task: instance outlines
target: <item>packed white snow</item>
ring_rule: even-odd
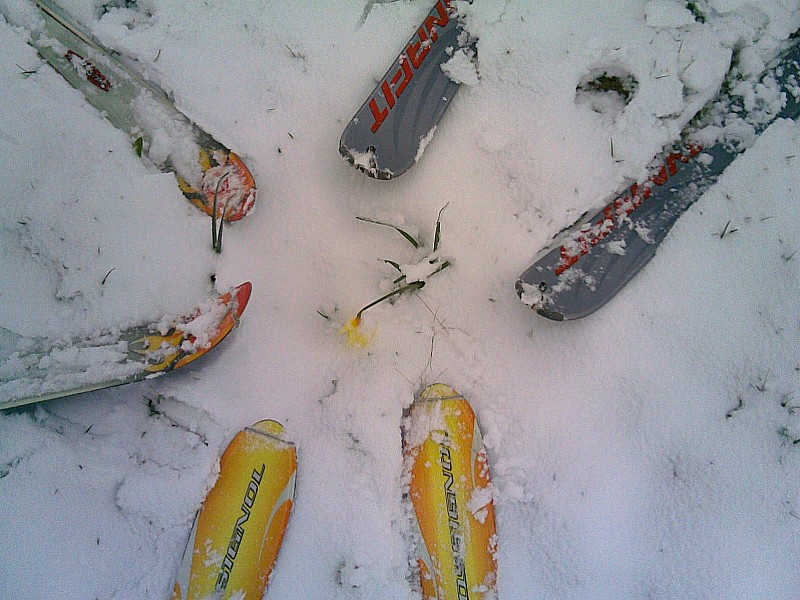
[[[210,219],[184,199],[173,177],[140,161],[131,143],[35,54],[25,31],[0,20],[0,172],[4,173],[0,222],[0,333],[0,345],[17,336],[69,339],[185,313],[219,290],[250,280],[254,291],[240,328],[207,356],[168,376],[0,414],[0,598],[163,598],[169,595],[195,512],[216,475],[217,457],[236,430],[265,418],[280,420],[300,453],[295,510],[266,596],[269,600],[416,598],[403,489],[402,414],[423,386],[440,380],[470,399],[480,422],[491,465],[498,530],[498,596],[505,600],[604,598],[794,598],[800,581],[800,126],[784,119],[773,124],[675,226],[653,260],[609,305],[581,321],[557,323],[536,316],[513,292],[516,278],[557,233],[647,173],[648,163],[718,91],[735,60],[735,91],[758,108],[775,101],[774,91],[755,82],[800,23],[800,2],[780,0],[476,2],[460,5],[469,33],[477,39],[477,75],[462,86],[414,169],[393,181],[373,181],[338,156],[340,133],[432,6],[432,0],[363,1],[209,0],[203,2],[59,0],[60,4],[105,44],[134,59],[190,118],[245,159],[256,177],[260,199],[249,217],[226,227],[222,255],[212,252]],[[340,330],[398,274],[385,260],[419,266],[420,255],[393,230],[357,221],[357,216],[416,228],[421,245],[432,249],[435,221],[443,205],[440,252],[453,264],[427,277],[425,286],[365,311],[366,347],[350,344]],[[580,102],[578,87],[591,74],[606,71],[636,82],[633,94],[621,103]],[[29,0],[0,0],[0,14],[30,17]],[[705,133],[716,138],[741,124],[730,122]]]

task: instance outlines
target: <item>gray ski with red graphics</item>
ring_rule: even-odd
[[[682,137],[688,141],[678,149],[667,151],[654,162],[649,179],[631,187],[600,210],[584,217],[563,233],[517,280],[516,289],[519,298],[543,316],[557,321],[577,319],[592,313],[607,303],[648,263],[678,218],[714,184],[729,164],[747,148],[741,139],[722,139],[707,149],[692,141],[692,135],[701,125],[719,125],[724,132],[726,126],[736,122],[755,137],[777,118],[796,118],[800,112],[800,44],[795,43],[778,60],[764,77],[774,79],[785,99],[779,114],[771,114],[758,105],[746,111],[742,102],[729,99],[729,107],[720,114],[703,115],[698,124],[691,125]],[[720,97],[710,104],[720,103]]]
[[[396,60],[344,130],[340,142],[340,154],[357,168],[377,179],[389,179],[401,175],[417,162],[460,85],[443,71],[442,66],[454,57],[457,52],[464,52],[469,59],[474,58],[474,46],[463,30],[456,14],[454,0],[438,0]]]

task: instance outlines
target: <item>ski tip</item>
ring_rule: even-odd
[[[475,414],[467,400],[447,384],[436,383],[425,388],[411,408],[411,420],[404,432],[403,440],[408,480],[408,497],[413,508],[416,543],[415,552],[423,598],[471,598],[486,600],[497,597],[497,537],[492,486],[488,457]]]
[[[446,407],[447,412],[454,411],[460,413],[464,413],[466,417],[474,419],[475,415],[470,403],[466,398],[451,387],[445,384],[439,383],[435,383],[425,388],[419,395],[409,409],[409,414],[420,412],[420,414],[441,410],[437,407]]]
[[[148,377],[178,369],[191,363],[217,346],[236,326],[247,305],[252,292],[252,283],[246,282],[216,297],[214,303],[224,306],[224,313],[215,324],[217,328],[216,333],[210,336],[206,344],[190,350],[183,350],[184,341],[193,344],[197,340],[185,327],[185,323],[199,317],[201,313],[200,307],[189,315],[173,323],[168,333],[162,334],[155,325],[135,327],[119,334],[119,339],[128,345],[128,365],[142,364],[141,371],[122,375],[116,379],[93,381],[73,387],[26,397],[0,398],[0,411],[24,405],[57,399],[126,384]]]
[[[290,444],[284,437],[285,431],[285,427],[278,421],[270,419],[267,419],[256,422],[248,428],[255,431],[280,440]]]
[[[426,388],[419,396],[420,401],[440,400],[462,398],[464,397],[459,394],[451,387],[441,383],[434,383]]]
[[[562,321],[567,320],[566,315],[553,307],[551,301],[546,294],[547,282],[541,282],[538,286],[530,284],[525,280],[521,278],[515,283],[515,291],[522,302],[530,307],[540,315],[554,321]]]
[[[232,290],[231,294],[234,299],[235,297],[236,304],[235,315],[237,318],[241,316],[245,310],[249,301],[252,291],[252,286],[251,282],[245,282]]]
[[[387,169],[379,168],[376,157],[376,151],[375,147],[371,146],[362,152],[353,149],[347,146],[344,140],[347,135],[346,129],[340,142],[339,153],[353,167],[374,179],[383,180],[388,180],[403,174],[405,170],[397,172]]]
[[[215,334],[208,340],[206,344],[187,353],[179,345],[186,339],[195,340],[193,335],[186,333],[179,325],[167,340],[164,336],[153,334],[144,338],[144,346],[151,352],[156,349],[162,349],[164,342],[176,348],[176,353],[159,363],[147,366],[148,373],[165,372],[181,368],[203,356],[220,343],[239,323],[239,319],[247,306],[252,290],[251,282],[245,282],[218,297],[216,302],[225,306],[226,311],[216,324],[217,329]],[[197,318],[200,313],[196,311],[191,318]]]
[[[284,429],[277,421],[263,420],[241,430],[235,435],[220,459],[219,477],[207,495],[195,519],[175,581],[172,600],[185,600],[203,598],[262,598],[267,588],[278,557],[293,508],[297,467],[297,454],[293,444],[277,438],[271,433]]]
[[[200,150],[198,164],[202,172],[201,180],[194,184],[181,175],[177,174],[179,187],[188,200],[211,217],[216,216],[228,222],[238,221],[250,214],[255,206],[257,191],[254,177],[242,159],[235,153],[223,148],[208,147]]]
[[[235,179],[236,185],[238,201],[234,208],[225,211],[224,219],[232,222],[240,220],[251,213],[254,207],[256,199],[257,191],[255,180],[251,172],[241,158],[235,152],[231,152],[228,156],[228,163],[231,168],[231,177]]]

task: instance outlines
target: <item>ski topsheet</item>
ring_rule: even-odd
[[[207,301],[191,314],[166,324],[159,324],[100,334],[88,339],[61,343],[39,339],[21,338],[1,328],[0,336],[2,352],[0,366],[0,410],[22,405],[130,383],[183,367],[210,351],[236,327],[250,297],[252,286],[248,281],[230,291]]]
[[[239,432],[228,446],[220,460],[220,474],[196,517],[173,590],[172,600],[198,600],[213,599],[261,600],[274,567],[292,511],[297,467],[296,446],[282,438],[283,428],[277,421],[264,420]]]
[[[516,290],[521,299],[543,316],[556,320],[569,320],[586,316],[604,305],[647,264],[678,218],[715,183],[726,168],[746,148],[739,138],[727,139],[723,139],[708,147],[690,141],[682,148],[665,152],[655,162],[648,180],[633,186],[598,211],[580,220],[557,239],[555,243],[518,278]],[[721,131],[746,132],[753,138],[778,117],[795,118],[800,114],[800,45],[794,45],[780,59],[767,76],[775,79],[786,101],[777,116],[762,111],[758,105],[746,107],[739,101],[712,123]],[[682,137],[692,140],[692,128]]]
[[[416,549],[423,599],[428,600],[492,599],[497,597],[496,587],[497,571],[496,555],[497,545],[494,509],[488,459],[474,412],[466,399],[444,384],[434,384],[426,389],[410,408],[407,427],[404,432],[404,449],[410,480],[408,493],[413,506],[418,528]]]
[[[344,130],[340,142],[340,154],[358,168],[374,178],[387,179],[401,175],[418,160],[460,85],[441,69],[458,52],[467,52],[471,57],[472,51],[457,17],[454,0],[438,0],[433,8],[374,90]]]
[[[256,188],[254,178],[241,158],[206,133],[178,110],[163,91],[153,84],[142,79],[130,63],[101,45],[69,19],[66,13],[50,0],[34,0],[40,10],[41,22],[31,33],[31,43],[45,60],[74,87],[83,93],[87,101],[103,113],[114,126],[128,134],[138,154],[143,154],[162,171],[175,173],[181,190],[189,200],[211,216],[216,205],[217,217],[230,221],[239,220],[252,211],[256,198]]]

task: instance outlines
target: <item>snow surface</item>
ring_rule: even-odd
[[[270,600],[416,598],[408,561],[408,524],[402,498],[401,414],[424,384],[443,381],[470,399],[481,423],[491,464],[498,525],[499,598],[797,598],[800,588],[800,179],[800,126],[777,121],[677,224],[650,265],[601,311],[579,322],[555,323],[538,317],[517,299],[512,284],[554,234],[646,172],[648,162],[718,90],[733,55],[745,80],[739,94],[764,95],[752,82],[800,23],[800,3],[777,0],[503,2],[480,0],[463,7],[470,33],[478,38],[478,78],[460,90],[418,165],[397,181],[372,181],[337,155],[340,132],[430,8],[428,0],[318,2],[219,0],[200,2],[64,0],[60,3],[104,43],[140,61],[147,76],[166,89],[193,120],[244,157],[255,173],[261,195],[253,215],[226,228],[222,255],[212,253],[208,218],[182,198],[174,178],[145,166],[122,135],[36,56],[23,31],[0,22],[0,170],[4,174],[0,223],[0,327],[20,335],[64,339],[186,312],[210,295],[212,272],[221,290],[251,279],[255,289],[240,329],[208,356],[166,377],[0,414],[0,598],[165,598],[170,589],[195,512],[216,474],[218,454],[237,429],[264,418],[280,419],[299,451],[297,504],[267,596]],[[409,265],[419,258],[396,231],[356,220],[357,216],[398,224],[431,248],[436,217],[443,205],[441,252],[453,262],[419,290],[365,311],[362,326],[373,333],[366,348],[350,347],[339,330],[398,275],[383,259]],[[597,112],[575,95],[586,74],[603,70],[633,76],[637,90],[622,111]],[[26,15],[25,0],[0,0],[2,13]],[[689,20],[690,4],[706,18]]]

